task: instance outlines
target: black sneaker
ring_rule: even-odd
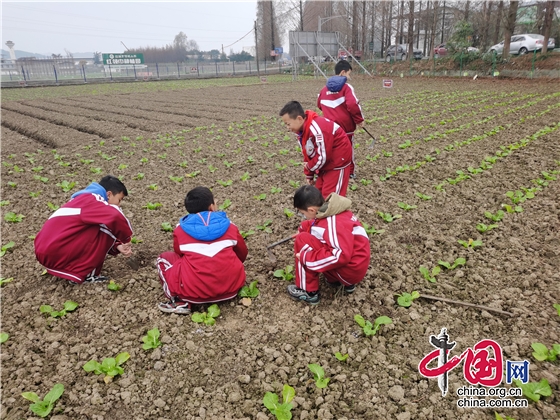
[[[109,279],[108,277],[100,275],[92,275],[90,274],[85,278],[84,283],[95,283],[108,281]]]
[[[349,294],[351,294],[355,291],[356,287],[356,285],[351,285],[347,286],[344,286],[344,291]],[[331,287],[337,288],[341,286],[341,283],[339,282],[327,282],[327,284]]]
[[[297,300],[301,300],[310,304],[315,305],[319,303],[320,297],[319,292],[306,292],[305,290],[298,288],[294,285],[288,285],[287,290],[288,294],[293,298]]]
[[[176,298],[167,302],[163,302],[158,304],[158,308],[163,312],[167,313],[184,314],[182,315],[190,314],[191,312],[189,303]]]

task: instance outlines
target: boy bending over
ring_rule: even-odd
[[[174,252],[163,252],[156,261],[164,292],[171,301],[158,304],[160,310],[167,313],[190,314],[190,304],[200,304],[228,300],[234,298],[245,282],[246,276],[243,265],[248,253],[246,245],[238,229],[227,217],[225,212],[218,211],[211,191],[205,187],[197,187],[187,193],[185,204],[188,215],[181,218],[173,234]]]
[[[313,186],[308,186],[299,187],[294,196],[294,207],[304,214],[306,220],[301,223],[298,234],[295,239],[295,285],[288,286],[288,293],[292,298],[314,304],[319,303],[319,273],[323,273],[328,284],[332,286],[344,286],[344,290],[348,293],[353,293],[357,284],[362,281],[368,269],[370,261],[370,245],[368,235],[361,224],[349,209],[352,201],[333,192],[324,200],[320,191]]]
[[[296,101],[291,101],[282,108],[279,114],[289,130],[297,134],[304,158],[304,172],[308,184],[316,186],[326,198],[330,193],[334,192],[342,196],[346,196],[350,173],[350,167],[352,160],[352,146],[344,130],[337,124],[328,119],[319,116],[315,112],[310,110],[304,111],[300,103]],[[317,174],[317,181],[313,180]]]
[[[99,183],[92,183],[84,189],[73,194],[70,201],[55,211],[45,223],[34,241],[36,258],[46,269],[49,274],[76,283],[105,281],[109,278],[99,275],[107,254],[115,255],[121,253],[127,257],[133,255],[130,242],[133,233],[129,222],[120,209],[120,201],[129,194],[123,183],[116,177],[108,175],[101,179]]]

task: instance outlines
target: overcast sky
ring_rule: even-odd
[[[64,48],[73,53],[88,52],[119,53],[125,50],[121,41],[129,48],[144,46],[162,46],[172,43],[175,36],[181,31],[197,42],[201,50],[221,49],[222,44],[227,55],[231,49],[239,53],[244,46],[254,46],[254,36],[252,32],[240,41],[235,43],[252,29],[256,15],[256,1],[229,1],[215,2],[211,1],[151,2],[84,2],[80,1],[64,2],[13,2],[2,0],[2,49],[8,50],[4,43],[11,39],[15,44],[14,49],[43,54],[65,54]]]

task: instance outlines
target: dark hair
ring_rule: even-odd
[[[208,211],[210,206],[214,203],[214,198],[212,192],[206,187],[199,186],[189,191],[186,196],[184,203],[186,209],[189,214],[200,213],[198,212]]]
[[[314,206],[321,207],[324,203],[324,199],[320,190],[318,190],[315,186],[309,185],[304,185],[298,189],[295,193],[294,198],[294,206],[296,209],[307,210],[309,207]]]
[[[335,66],[335,74],[338,75],[343,71],[347,71],[352,70],[352,68],[349,62],[345,60],[340,60]]]
[[[291,119],[297,119],[298,115],[305,119],[305,112],[302,106],[299,102],[295,101],[290,101],[282,108],[279,114],[281,116],[288,114]]]
[[[128,196],[128,192],[125,186],[117,177],[110,175],[106,175],[98,182],[106,191],[110,191],[113,194],[118,194],[122,192],[124,196]]]

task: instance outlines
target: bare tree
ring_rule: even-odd
[[[516,22],[517,16],[517,12],[519,4],[519,0],[511,0],[510,5],[508,11],[506,23],[504,29],[504,40],[503,57],[508,57],[510,50],[510,46],[511,38],[515,29]]]
[[[270,57],[271,50],[280,45],[279,36],[273,2],[268,0],[259,0],[257,3],[257,25],[258,37],[257,35],[258,42],[257,46],[258,50],[258,55],[261,57]]]
[[[544,38],[543,42],[542,53],[547,53],[548,49],[548,43],[550,36],[551,32],[552,20],[554,12],[554,1],[547,1],[546,6],[545,18],[544,23]]]
[[[502,16],[503,12],[504,4],[503,0],[501,0],[500,2],[499,0],[496,16],[495,30],[493,38],[493,44],[497,44],[499,40],[499,37],[501,25]]]
[[[430,53],[429,55],[430,59],[433,58],[434,52],[435,43],[436,31],[438,17],[439,7],[439,0],[438,2],[437,0],[433,2],[433,7],[432,11],[433,13],[431,30],[430,37],[430,42],[429,47]]]
[[[409,3],[409,10],[408,31],[408,44],[409,58],[412,58],[413,54],[413,50],[414,30],[414,0],[410,0]]]

